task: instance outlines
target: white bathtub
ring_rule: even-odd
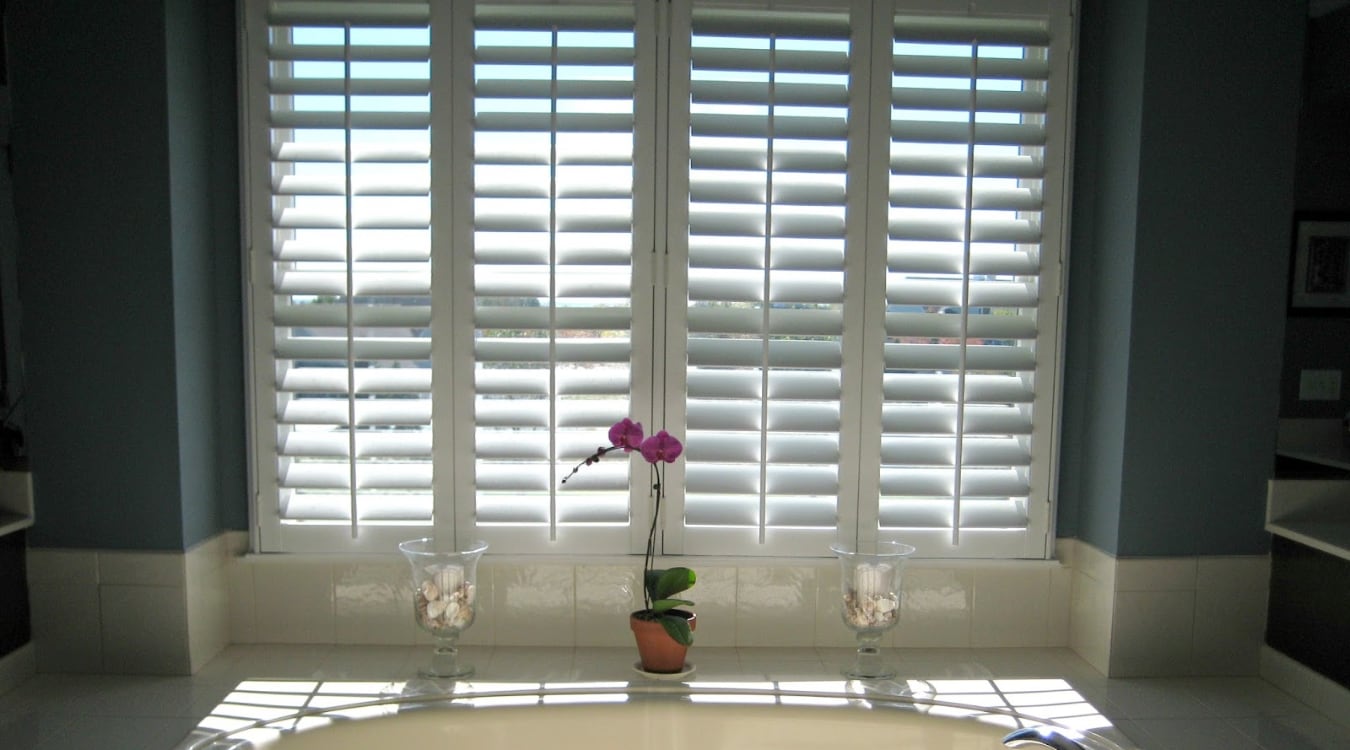
[[[1120,746],[1102,738],[996,708],[965,706],[944,701],[883,694],[855,694],[629,685],[523,691],[477,691],[465,694],[384,698],[325,710],[307,710],[213,733],[199,729],[179,750],[354,750],[432,747],[501,750],[534,746],[560,750],[650,749],[749,750],[768,747],[777,750],[872,747],[911,750],[1000,750],[1009,734],[1022,726],[1062,734],[1084,750],[1121,750]]]

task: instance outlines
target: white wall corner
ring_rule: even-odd
[[[97,550],[99,614],[103,672],[118,674],[190,675],[186,553],[179,551],[138,550]]]
[[[1119,559],[1080,540],[1058,540],[1057,553],[1061,560],[1074,560],[1069,612],[1069,646],[1086,661],[1109,677],[1143,677],[1193,675],[1256,675],[1260,669],[1270,574],[1268,556],[1206,556]]]
[[[195,673],[230,643],[230,610],[228,573],[230,560],[230,545],[226,534],[220,534],[200,543],[186,553],[185,577],[189,671]]]
[[[1259,556],[1203,557],[1198,560],[1195,612],[1195,626],[1192,664],[1194,673],[1204,675],[1254,675],[1259,673],[1267,618],[1271,564],[1268,554]]]
[[[102,636],[97,552],[89,550],[29,547],[26,556],[33,646],[35,650],[37,671],[47,673],[99,673],[103,671]]]
[[[228,557],[226,572],[227,585],[229,642],[239,644],[257,643],[257,627],[253,566],[246,556],[248,552],[248,540],[246,532],[227,532]]]
[[[30,548],[27,556],[34,650],[37,672],[187,675],[196,671],[230,643],[229,533],[208,539],[187,552],[148,550],[81,550]]]
[[[31,641],[0,658],[0,696],[17,686],[35,674],[37,670],[36,648]]]
[[[99,586],[100,629],[103,671],[112,674],[186,675],[190,673],[187,607],[185,589],[180,586],[135,585],[110,584]]]
[[[1096,669],[1104,674],[1109,673],[1112,638],[1113,614],[1115,603],[1114,581],[1115,577],[1115,558],[1080,540],[1060,540],[1061,559],[1073,560],[1075,565],[1072,571],[1069,598],[1068,644],[1071,649]]]

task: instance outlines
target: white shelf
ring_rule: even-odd
[[[1279,422],[1276,455],[1350,471],[1350,437],[1340,419],[1284,419]]]
[[[1313,521],[1287,521],[1279,523],[1269,523],[1266,527],[1271,533],[1340,558],[1350,560],[1350,523],[1332,523]]]
[[[1350,561],[1350,479],[1275,479],[1268,482],[1267,520],[1266,529],[1274,534]]]

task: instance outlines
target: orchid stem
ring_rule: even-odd
[[[652,605],[647,579],[648,572],[652,570],[655,554],[655,539],[661,511],[661,502],[663,491],[663,467],[654,464],[652,468],[656,476],[656,481],[653,486],[655,497],[644,559],[642,589],[645,609],[650,609]]]
[[[608,447],[600,447],[593,453],[580,462],[562,479],[560,483],[564,484],[573,476],[577,474],[582,467],[598,462],[605,454],[621,447],[617,445],[612,445]]]

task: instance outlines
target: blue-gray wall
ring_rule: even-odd
[[[35,546],[182,550],[229,526],[242,526],[245,515],[243,415],[233,56],[233,10],[230,3],[189,0],[132,0],[99,4],[80,0],[16,0],[6,7],[13,111],[14,176],[28,433],[37,517],[28,539]]]
[[[1266,480],[1270,475],[1277,423],[1290,221],[1294,205],[1294,163],[1306,7],[1299,3],[1238,0],[1223,3],[1119,2],[1084,0],[1082,18],[1084,34],[1070,287],[1059,530],[1119,556],[1258,554],[1269,548],[1262,522]]]
[[[1074,167],[1074,193],[1068,268],[1069,288],[1066,326],[1062,447],[1057,530],[1061,536],[1080,536],[1105,549],[1114,550],[1120,512],[1125,417],[1127,395],[1138,190],[1147,10],[1143,3],[1088,3],[1080,23],[1078,104]]]

